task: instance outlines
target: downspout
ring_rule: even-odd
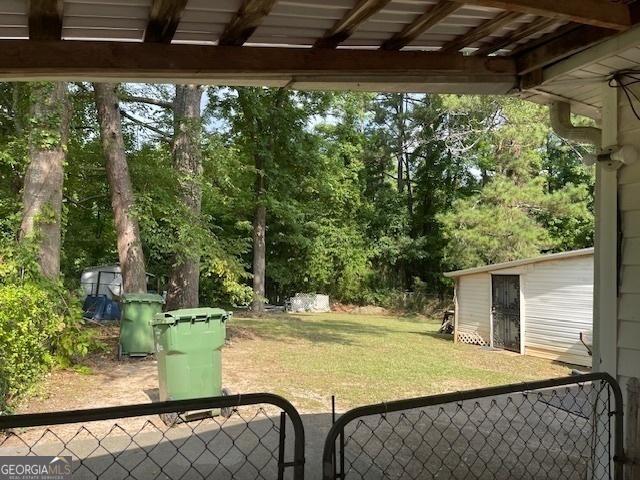
[[[601,129],[594,127],[577,127],[572,124],[570,116],[571,112],[570,104],[565,102],[553,102],[550,108],[550,121],[552,128],[557,135],[570,141],[586,144],[592,144],[599,148],[601,144],[602,133]]]
[[[615,218],[617,209],[616,201],[616,173],[597,168],[596,173],[595,201],[596,221],[594,241],[595,245],[594,268],[593,330],[593,346],[592,367],[594,371],[602,371],[600,349],[601,341],[600,326],[601,318],[607,319],[607,315],[601,315],[600,300],[603,287],[601,281],[600,268],[604,252],[611,254],[611,244],[603,249],[603,233],[602,216]],[[571,122],[571,105],[566,102],[553,102],[550,107],[550,123],[552,128],[557,135],[569,141],[586,144],[595,145],[596,152],[600,150],[603,143],[602,138],[602,130],[594,127],[576,127]],[[603,192],[603,175],[608,178],[607,187]],[[593,164],[598,162],[591,162],[588,157],[584,157],[582,163]],[[604,230],[610,229],[612,225],[606,225]]]

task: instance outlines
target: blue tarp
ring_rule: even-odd
[[[84,299],[83,310],[83,317],[95,321],[99,321],[120,320],[120,306],[118,302],[109,298],[105,295],[89,295]]]

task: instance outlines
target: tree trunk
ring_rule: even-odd
[[[410,161],[407,154],[405,156],[405,173],[407,192],[407,209],[409,222],[412,222],[413,218],[414,208],[413,187],[410,169]]]
[[[30,114],[34,123],[29,133],[29,156],[30,162],[25,174],[23,192],[23,206],[20,239],[34,238],[37,243],[39,264],[44,276],[54,279],[60,275],[61,220],[65,156],[69,125],[69,109],[66,84],[61,82],[49,83],[34,83],[31,92],[31,101]]]
[[[257,174],[255,187],[256,201],[256,206],[253,224],[253,292],[252,311],[259,313],[264,313],[265,291],[266,263],[266,206],[264,202],[265,192],[264,172],[265,164],[264,158],[261,154],[256,154],[255,159],[255,165]]]
[[[396,118],[398,123],[398,127],[397,150],[396,154],[397,158],[397,189],[400,194],[403,194],[405,184],[403,172],[404,168],[405,133],[404,126],[404,95],[400,93],[397,97],[398,101],[399,102],[396,109],[397,114]]]
[[[134,203],[134,196],[126,156],[122,131],[121,118],[116,90],[118,84],[106,83],[93,83],[95,100],[98,116],[103,153],[106,161],[106,168],[117,235],[117,246],[122,277],[124,293],[146,293],[146,284],[145,263],[137,220],[131,214]]]
[[[201,137],[202,122],[201,117],[201,106],[202,88],[198,85],[177,85],[174,104],[174,136],[173,155],[174,167],[178,173],[182,200],[195,224],[200,221],[202,194],[201,182],[202,168]],[[187,255],[183,254],[176,255],[170,272],[167,296],[167,309],[198,307],[199,301],[200,254],[197,244],[194,248],[186,248],[191,252]]]

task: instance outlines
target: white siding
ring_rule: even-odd
[[[490,344],[490,275],[486,273],[466,275],[459,278],[456,294],[458,307],[457,318],[456,338],[461,341],[470,341],[475,337],[482,340],[478,343]]]
[[[618,360],[617,371],[622,384],[630,377],[640,377],[640,162],[620,168],[618,179],[619,187],[619,206],[622,224],[621,266],[618,305]],[[640,122],[634,115],[624,94],[619,94],[619,136],[618,140],[620,144],[633,144],[640,152]],[[635,91],[640,94],[640,88]]]
[[[523,277],[522,285],[525,302],[525,354],[533,355],[585,366],[591,366],[591,358],[579,338],[580,331],[592,333],[593,315],[593,255],[583,256],[534,264]]]

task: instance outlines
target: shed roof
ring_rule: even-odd
[[[453,278],[471,274],[495,271],[513,267],[555,260],[591,255],[595,252],[593,248],[587,248],[583,249],[543,255],[540,256],[500,263],[472,268],[444,273],[445,276]]]
[[[640,21],[640,2],[631,0],[184,0],[3,0],[0,4],[0,79],[13,80],[42,79],[194,82],[211,84],[284,86],[302,89],[341,89],[461,93],[516,93],[526,75],[527,85],[536,86],[544,68],[629,29]],[[526,92],[532,100],[546,102],[551,94],[547,92]]]

